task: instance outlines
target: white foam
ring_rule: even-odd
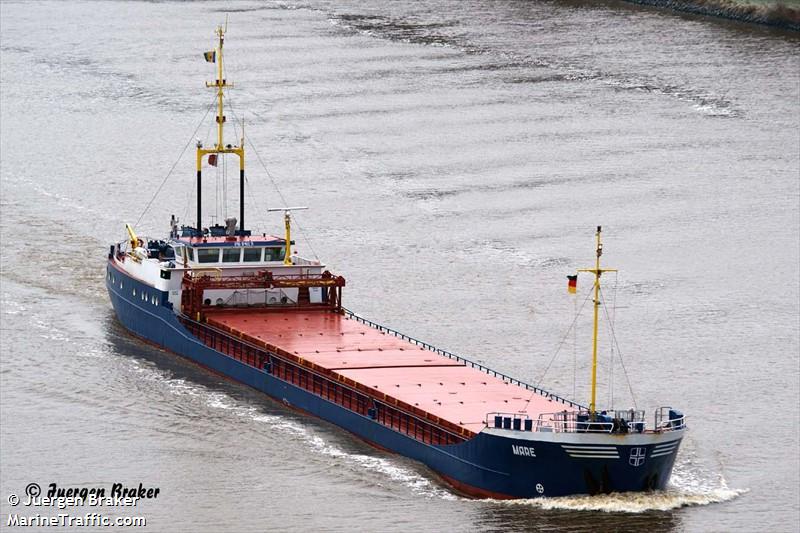
[[[98,359],[104,359],[108,357],[108,353],[104,350],[96,348],[91,348],[78,354],[82,357]]]
[[[689,506],[699,506],[728,501],[748,491],[729,488],[723,476],[709,471],[700,466],[692,451],[683,449],[673,472],[668,490],[643,493],[617,493],[593,496],[548,497],[514,500],[469,500],[481,505],[487,502],[503,505],[526,505],[548,510],[598,511],[612,513],[642,513],[650,511],[664,511]],[[429,478],[401,465],[394,458],[352,453],[348,452],[332,444],[308,427],[281,415],[265,414],[256,407],[241,404],[225,393],[208,391],[190,384],[181,379],[167,379],[167,384],[173,394],[194,396],[204,394],[206,406],[216,409],[223,409],[233,416],[244,417],[258,423],[268,424],[271,429],[314,451],[314,455],[323,455],[336,459],[338,465],[377,474],[406,487],[419,496],[448,500],[465,500],[437,484]]]
[[[210,393],[206,403],[210,407],[228,410],[232,410],[237,408],[230,397],[222,393]]]
[[[698,103],[692,106],[696,111],[709,116],[715,116],[730,117],[735,115],[734,111],[730,109],[713,104],[703,103]]]
[[[197,396],[202,392],[199,388],[188,383],[182,379],[175,378],[173,379],[168,379],[167,384],[170,393],[180,396]]]
[[[26,311],[26,307],[18,301],[12,299],[8,294],[4,294],[2,301],[2,310],[3,314],[12,315],[20,314]]]
[[[687,452],[682,454],[676,464],[667,490],[635,493],[616,493],[592,496],[547,497],[524,500],[491,500],[492,502],[508,505],[527,505],[549,510],[597,511],[611,513],[643,513],[651,511],[665,511],[690,506],[701,506],[728,501],[749,491],[745,489],[731,489],[722,475],[709,472],[700,466],[694,458],[693,452]]]
[[[665,511],[688,506],[702,506],[731,500],[746,491],[729,489],[725,487],[721,487],[703,492],[693,493],[673,489],[644,493],[614,493],[606,495],[544,498],[525,500],[504,500],[499,502],[508,505],[528,505],[547,510],[564,510],[597,511],[611,513],[642,513],[652,511]]]
[[[404,485],[416,494],[427,497],[454,500],[459,498],[446,490],[438,487],[429,479],[395,463],[389,458],[349,453],[332,444],[302,425],[278,415],[270,415],[259,412],[256,408],[237,405],[233,399],[223,393],[211,393],[206,403],[211,407],[229,410],[235,415],[247,417],[256,422],[269,424],[272,429],[280,432],[314,450],[315,455],[323,455],[340,460],[344,465],[359,470],[364,470],[385,476],[392,481]]]
[[[428,479],[410,470],[394,464],[392,460],[380,457],[358,454],[350,454],[334,446],[327,444],[321,437],[312,436],[309,443],[319,453],[341,459],[355,467],[379,473],[386,476],[393,481],[401,484],[409,488],[415,493],[426,497],[453,500],[458,499],[453,494],[436,486]]]

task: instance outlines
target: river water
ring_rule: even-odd
[[[797,34],[603,1],[284,2],[5,2],[1,3],[2,321],[0,384],[0,507],[4,524],[11,510],[6,497],[30,484],[88,487],[120,482],[160,487],[162,495],[135,508],[153,531],[332,530],[417,531],[796,531],[798,526],[798,383],[800,280],[800,67]],[[584,312],[575,333],[564,336],[590,283],[581,277],[577,302],[565,292],[565,275],[592,264],[595,226],[604,225],[605,264],[621,271],[605,280],[619,350],[610,351],[608,329],[601,330],[600,398],[618,408],[672,405],[687,413],[690,426],[667,493],[504,502],[463,499],[415,462],[377,450],[333,426],[288,410],[266,397],[129,337],[116,321],[103,286],[107,244],[124,237],[124,223],[136,221],[187,143],[213,139],[208,120],[194,133],[213,95],[202,84],[214,74],[200,54],[213,46],[213,28],[229,18],[226,59],[234,109],[269,173],[248,146],[248,225],[279,234],[282,220],[265,208],[300,204],[298,248],[346,276],[345,305],[369,318],[582,402],[588,395],[590,323]],[[149,236],[166,235],[170,213],[192,220],[194,165],[190,146],[136,228]],[[220,218],[238,211],[234,188],[223,198],[224,174],[208,172],[205,211]]]

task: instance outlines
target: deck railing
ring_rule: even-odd
[[[485,425],[491,428],[522,431],[566,433],[611,433],[615,434],[640,433],[644,431],[644,411],[637,411],[635,416],[629,416],[629,411],[624,411],[623,417],[613,416],[597,413],[593,419],[588,411],[565,411],[540,414],[535,420],[524,414],[495,412],[487,414]]]
[[[485,424],[489,428],[523,431],[569,433],[603,433],[618,434],[641,433],[646,431],[663,432],[685,429],[685,415],[669,407],[662,407],[655,411],[655,425],[651,430],[647,430],[645,420],[645,411],[633,409],[595,412],[593,416],[588,410],[555,412],[539,414],[537,419],[531,419],[527,414],[494,412],[487,414]]]
[[[686,428],[686,418],[684,414],[668,406],[664,406],[655,411],[654,424],[654,429],[663,432],[680,430]]]
[[[466,365],[498,378],[505,382],[516,385],[555,401],[557,401],[574,408],[585,409],[585,407],[573,401],[563,398],[538,387],[534,386],[470,360],[453,353],[434,346],[418,339],[414,338],[395,330],[362,317],[345,308],[342,308],[346,316],[380,331],[387,333],[450,359],[458,361]]]
[[[199,340],[208,346],[228,356],[292,384],[359,414],[366,416],[387,427],[428,444],[444,445],[462,443],[466,437],[405,410],[398,406],[382,401],[332,378],[288,359],[257,345],[236,337],[225,331],[206,323],[197,322],[185,314],[179,314],[179,318],[186,328]]]

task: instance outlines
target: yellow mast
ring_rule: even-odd
[[[217,64],[217,79],[213,82],[206,82],[206,87],[215,87],[217,91],[217,113],[216,117],[217,127],[217,138],[215,146],[207,149],[203,148],[202,143],[198,141],[196,156],[197,186],[197,230],[202,234],[201,207],[201,175],[203,158],[207,155],[214,154],[223,154],[230,153],[238,156],[240,173],[240,210],[239,229],[240,235],[244,235],[244,171],[245,167],[244,148],[244,131],[239,146],[224,145],[224,124],[226,120],[224,113],[224,88],[233,87],[233,83],[229,83],[223,77],[223,47],[226,28],[220,25],[216,30],[218,38],[218,44],[210,60]]]
[[[303,206],[301,207],[269,208],[266,210],[269,212],[284,211],[285,237],[285,248],[284,265],[288,266],[292,266],[291,249],[291,211],[302,210],[308,209],[308,207]]]
[[[591,388],[590,415],[594,418],[596,410],[596,394],[597,358],[598,336],[598,326],[599,308],[601,304],[599,299],[600,285],[600,279],[603,272],[616,272],[616,269],[600,269],[600,258],[602,254],[601,231],[601,226],[597,226],[596,239],[596,263],[594,269],[579,269],[578,272],[588,272],[595,275],[594,288],[593,342],[592,357]]]
[[[290,213],[287,209],[284,216],[285,228],[285,250],[284,265],[288,266],[292,264],[291,255],[291,218]]]
[[[219,26],[216,31],[219,38],[219,42],[216,55],[218,69],[217,80],[217,85],[218,89],[217,94],[218,102],[217,125],[217,143],[216,147],[218,151],[224,149],[223,140],[224,133],[223,124],[225,119],[223,105],[225,81],[223,78],[223,55],[224,33],[223,27]]]

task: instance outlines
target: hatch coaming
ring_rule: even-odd
[[[525,410],[532,416],[565,408],[574,409],[558,401],[486,373],[478,369],[373,328],[345,315],[328,312],[300,311],[272,313],[263,310],[207,311],[204,318],[207,324],[252,344],[295,359],[306,367],[323,372],[338,382],[352,386],[378,400],[393,405],[404,405],[412,413],[433,420],[445,421],[471,436],[486,428],[486,414],[501,409]]]

